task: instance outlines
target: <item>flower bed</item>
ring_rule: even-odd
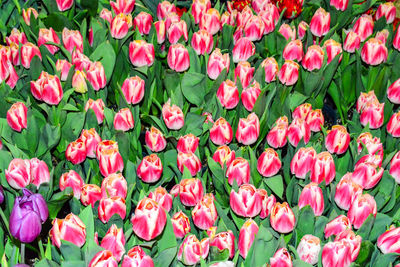
[[[182,266],[187,265],[212,266],[400,266],[400,151],[400,110],[400,32],[395,4],[372,1],[277,1],[261,0],[212,3],[208,0],[181,1],[135,0],[100,1],[96,0],[56,0],[30,1],[8,0],[0,3],[0,30],[3,37],[0,49],[0,180],[0,244],[1,266]]]

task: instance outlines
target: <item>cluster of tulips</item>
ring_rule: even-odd
[[[0,51],[0,113],[4,115],[0,120],[0,212],[4,236],[0,241],[1,266],[60,266],[64,264],[94,267],[169,266],[195,265],[208,266],[313,266],[336,267],[376,265],[400,267],[400,218],[398,213],[400,186],[400,111],[396,111],[400,101],[400,27],[395,28],[396,8],[392,2],[317,1],[320,7],[302,1],[260,0],[219,3],[212,7],[211,0],[194,0],[190,3],[144,0],[91,1],[58,0],[26,2],[20,13],[10,13],[21,28],[7,29]],[[339,94],[350,104],[349,114],[344,114]],[[340,112],[341,120],[328,113],[331,101],[336,105],[333,112]],[[362,85],[359,89],[347,90],[351,84]],[[18,0],[7,4],[20,8]]]

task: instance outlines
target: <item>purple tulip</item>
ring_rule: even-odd
[[[10,231],[13,236],[19,240],[24,243],[29,243],[36,239],[36,237],[41,233],[42,223],[46,221],[48,217],[48,209],[45,201],[41,194],[34,194],[30,191],[26,189],[23,189],[23,196],[15,198],[14,206],[10,216]]]

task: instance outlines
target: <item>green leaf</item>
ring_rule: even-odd
[[[284,188],[283,180],[281,175],[276,175],[276,176],[264,179],[264,183],[280,198],[282,199]]]
[[[51,13],[44,19],[44,23],[48,29],[49,28],[52,27],[55,31],[60,32],[62,31],[64,27],[68,28],[69,29],[76,29],[76,27],[74,23],[61,13],[59,12],[53,12],[55,13]]]
[[[95,15],[96,17],[98,6],[98,0],[80,0],[79,3],[80,4],[82,8],[87,9],[89,14],[94,17]]]
[[[300,238],[305,235],[308,234],[314,234],[315,222],[315,216],[312,208],[308,205],[304,207],[299,211],[299,215],[297,219],[297,224],[296,229],[298,232]]]
[[[57,215],[60,210],[63,206],[65,202],[66,202],[73,197],[73,192],[71,187],[67,187],[64,191],[57,193],[53,195],[52,199],[47,202],[48,207],[49,211],[49,217],[50,219],[54,219]]]
[[[206,81],[206,77],[204,74],[198,73],[191,73],[187,72],[189,73],[185,73],[182,79],[181,84],[182,92],[185,97],[189,102],[198,106],[199,106],[203,103],[205,95]]]
[[[269,262],[269,259],[274,255],[277,245],[277,241],[269,230],[262,225],[260,225],[259,230],[255,238],[246,258],[244,262],[244,267],[248,267],[261,266],[267,262]]]
[[[62,255],[66,261],[71,260],[78,261],[82,259],[81,249],[79,247],[72,243],[64,240],[61,240],[61,244],[60,249]]]
[[[360,251],[358,256],[356,260],[356,264],[357,263],[361,266],[366,266],[366,264],[369,260],[371,256],[374,249],[374,245],[368,240],[364,240],[366,241],[362,241]]]

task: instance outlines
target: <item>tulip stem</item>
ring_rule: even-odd
[[[25,263],[25,243],[21,243],[21,263]]]
[[[40,252],[41,259],[44,259],[45,257],[45,255],[42,241],[39,235],[38,241],[38,245]]]
[[[2,209],[0,209],[0,217],[1,217],[3,221],[10,236],[11,236],[11,234],[9,228],[9,223]]]

